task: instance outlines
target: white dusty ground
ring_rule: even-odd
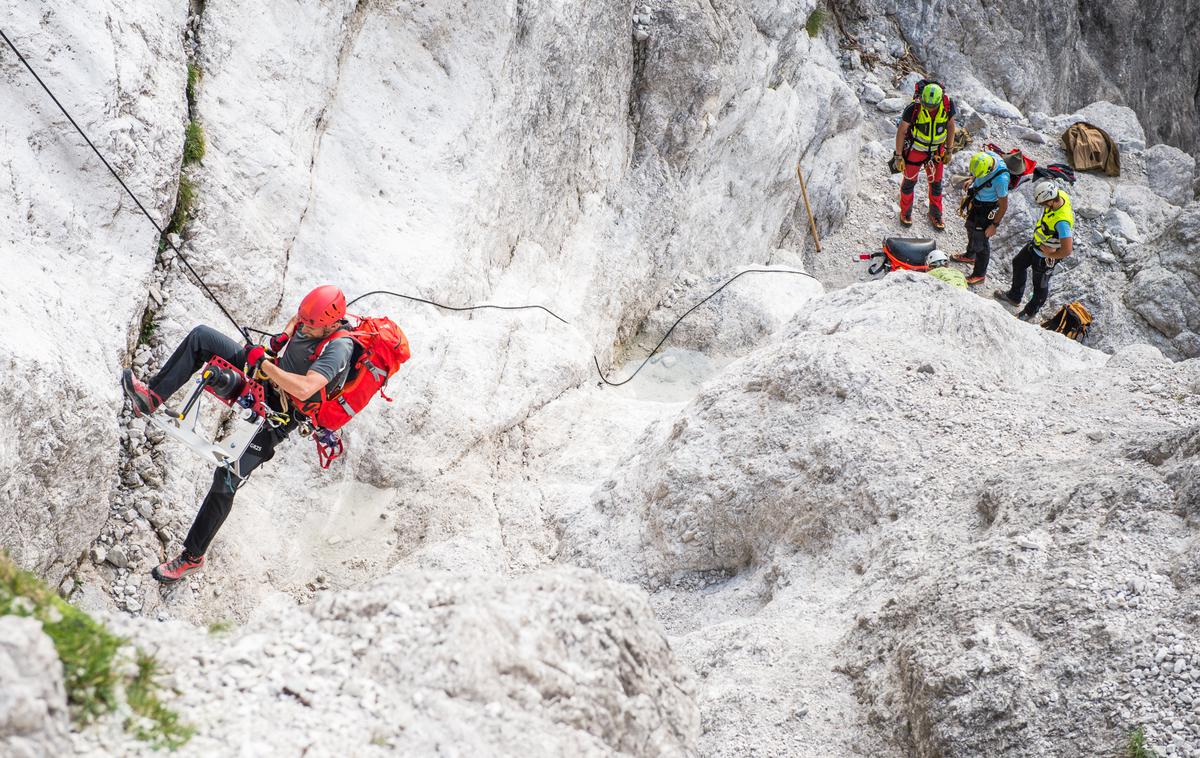
[[[192,111],[209,137],[206,159],[186,169],[200,196],[183,251],[239,319],[264,329],[280,325],[312,284],[335,280],[351,295],[382,288],[451,303],[546,304],[571,324],[536,311],[453,314],[379,295],[351,310],[392,315],[410,335],[414,354],[381,400],[347,430],[348,455],[322,473],[309,442],[295,439],[244,486],[200,573],[167,590],[146,572],[177,550],[212,474],[205,464],[122,413],[113,377],[126,362],[149,375],[194,323],[230,326],[199,291],[17,64],[0,56],[0,84],[13,116],[0,131],[3,218],[20,276],[0,278],[4,317],[26,327],[0,333],[5,428],[0,428],[0,545],[163,661],[174,706],[199,730],[191,749],[207,755],[1047,755],[1106,755],[1137,725],[1168,755],[1200,756],[1200,658],[1194,585],[1200,374],[1200,349],[1194,248],[1200,208],[1186,189],[1191,157],[1148,142],[1134,112],[1099,102],[1081,112],[1121,141],[1125,173],[1118,179],[1084,175],[1072,190],[1080,220],[1077,254],[1056,276],[1050,307],[1083,297],[1099,318],[1090,350],[1016,320],[989,297],[1033,225],[1027,188],[1015,193],[981,297],[903,273],[871,283],[856,256],[896,233],[896,179],[884,173],[896,115],[911,89],[904,67],[863,65],[863,52],[839,48],[833,23],[817,38],[802,29],[814,2],[698,8],[673,0],[633,8],[613,2],[394,5],[344,0],[302,7],[228,2],[129,4],[95,1],[88,18],[55,11],[4,25],[160,219],[170,214],[186,115],[184,60],[204,69]],[[1061,162],[1056,136],[1072,116],[1023,115],[965,71],[952,68],[976,138]],[[635,380],[616,388],[599,381],[592,354],[612,381],[626,379],[679,315],[741,270],[766,266],[815,275],[747,273],[689,317]],[[115,716],[70,735],[78,754],[144,753]],[[948,168],[944,248],[965,247],[951,175],[963,173],[964,153]],[[815,253],[793,171],[800,160],[823,239]],[[157,326],[147,345],[134,346],[144,309]],[[929,236],[920,184],[912,236]],[[59,713],[45,740],[62,740]]]

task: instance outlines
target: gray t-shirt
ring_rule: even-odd
[[[354,342],[348,337],[338,338],[328,343],[314,362],[310,358],[311,353],[324,338],[307,338],[297,329],[286,345],[277,365],[283,370],[293,374],[305,375],[312,369],[329,380],[326,386],[328,390],[338,389],[343,385],[350,371],[354,347]]]

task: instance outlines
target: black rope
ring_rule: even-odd
[[[691,313],[714,297],[739,277],[749,273],[789,274],[807,276],[816,280],[814,276],[805,272],[799,271],[772,269],[747,269],[735,275],[726,281],[713,292],[690,308],[677,319],[667,331],[658,343],[645,358],[635,371],[627,378],[619,382],[614,382],[605,377],[597,358],[593,356],[596,369],[604,383],[610,386],[619,387],[631,381],[647,364],[663,345],[677,326]]]
[[[597,357],[593,355],[594,364],[602,382],[610,386],[619,387],[629,382],[638,374],[665,343],[676,327],[691,313],[714,297],[736,280],[746,274],[755,273],[800,275],[815,279],[811,274],[801,271],[774,269],[745,269],[727,280],[714,291],[683,313],[672,325],[638,367],[630,376],[619,382],[610,381],[604,374]],[[369,296],[380,294],[388,295],[452,311],[467,311],[485,309],[507,310],[511,311],[535,309],[544,311],[564,324],[569,325],[567,321],[542,305],[506,306],[493,305],[451,306],[421,298],[390,291],[377,290],[360,295],[347,303],[347,307]]]
[[[92,141],[7,36],[0,28],[0,36],[73,126],[117,181],[159,233],[161,239],[171,247],[209,297],[242,335],[248,343],[252,341],[247,332],[233,317],[199,275],[177,246],[170,241],[165,231],[126,184],[117,171],[112,167]]]
[[[549,309],[541,305],[506,306],[489,304],[469,306],[452,306],[439,303],[430,300],[389,291],[376,290],[361,295],[347,303],[347,308],[362,299],[372,295],[381,294],[389,295],[416,302],[427,304],[441,309],[459,312],[486,309],[492,309],[510,311],[534,309],[541,310],[563,323],[569,325],[567,321]]]

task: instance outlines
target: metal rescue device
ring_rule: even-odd
[[[286,418],[277,416],[266,404],[263,384],[246,376],[244,372],[215,354],[204,366],[195,380],[196,384],[181,411],[166,408],[146,416],[147,421],[156,428],[241,478],[239,460],[257,433],[267,424],[286,423]],[[220,439],[206,433],[201,421],[202,397],[208,393],[226,406],[237,411],[232,421],[233,430]]]

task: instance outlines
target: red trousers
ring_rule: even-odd
[[[911,150],[904,155],[905,163],[900,198],[900,209],[902,214],[909,215],[913,204],[913,194],[921,167],[924,166],[929,185],[929,205],[941,214],[942,208],[942,182],[944,166],[941,162],[935,161],[930,153]]]

